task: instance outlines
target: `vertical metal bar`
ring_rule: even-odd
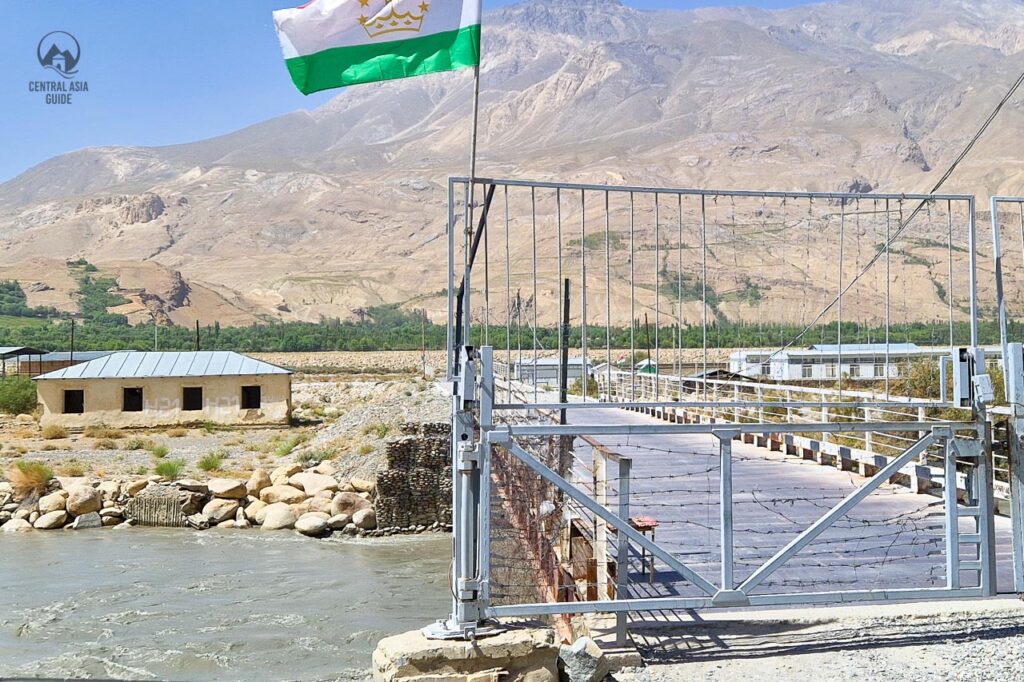
[[[587,297],[586,248],[585,198],[585,190],[581,189],[580,193],[581,205],[580,203],[581,213],[580,219],[581,231],[581,317],[581,343],[582,361],[585,367],[589,359],[588,358]],[[584,379],[583,384],[583,394],[586,395],[586,382]]]
[[[720,491],[721,553],[722,557],[721,570],[721,589],[726,590],[734,590],[734,558],[733,535],[733,491],[732,468],[732,433],[718,435],[720,451]]]
[[[636,322],[635,299],[635,219],[634,193],[629,192],[629,229],[630,233],[629,260],[630,296],[630,355],[629,359],[630,369],[630,401],[636,401],[636,373],[635,330]]]
[[[464,231],[465,238],[463,258],[464,262],[463,288],[463,325],[464,329],[462,337],[464,345],[472,345],[471,331],[472,327],[472,318],[470,306],[471,295],[471,274],[469,262],[471,250],[473,226],[473,204],[475,193],[475,183],[471,180],[467,183],[466,194],[465,219]]]
[[[568,301],[563,300],[563,304],[560,308],[560,313],[558,339],[558,357],[562,359],[560,366],[559,387],[565,386],[567,381],[567,348],[568,336],[567,332],[569,323],[568,314]],[[557,285],[560,290],[563,286],[562,253],[562,232],[560,190],[558,187],[555,192],[556,204],[556,228],[557,250]],[[564,285],[564,295],[568,295],[569,287],[567,279]],[[559,402],[565,402],[566,398],[563,391]],[[564,409],[562,413],[564,419]]]
[[[1009,382],[1005,381],[1007,364],[1008,350],[1007,322],[1005,298],[1004,292],[1000,229],[999,229],[998,206],[997,197],[992,197],[991,202],[991,214],[996,294],[1002,358],[1002,366],[1004,370],[1004,385],[1005,397],[1009,400]]]
[[[616,566],[616,600],[628,598],[629,580],[629,564],[628,560],[629,544],[628,538],[622,533],[617,533]],[[618,516],[625,521],[629,521],[631,458],[620,457],[618,461]],[[624,612],[616,613],[616,645],[620,647],[627,645],[627,628],[628,614]]]
[[[889,199],[885,199],[885,206],[885,283],[885,401],[890,400],[890,376],[891,372],[890,349],[891,305],[891,247],[890,243],[891,235],[891,216]]]
[[[1004,359],[1007,394],[1012,411],[1008,426],[1010,493],[1010,506],[1014,583],[1014,592],[1024,593],[1024,450],[1021,439],[1021,423],[1024,416],[1024,406],[1021,402],[1024,391],[1024,347],[1019,343],[1008,344],[1008,354]]]
[[[707,302],[707,246],[706,223],[706,198],[702,193],[700,206],[701,216],[700,222],[701,228],[702,274],[702,356],[702,400],[707,401],[708,351],[708,325]]]
[[[968,230],[969,234],[969,286],[970,308],[970,342],[972,347],[978,347],[978,308],[977,285],[977,256],[976,231],[975,198],[972,196],[968,198],[969,212]]]
[[[454,354],[455,276],[455,181],[449,177],[447,206],[448,214],[447,232],[448,248],[448,277],[447,296],[448,302],[447,331],[447,355],[446,378],[449,382],[453,379],[455,359]]]
[[[677,314],[677,363],[678,399],[682,401],[683,387],[682,376],[684,372],[682,361],[682,351],[683,341],[682,337],[683,315],[683,301],[682,297],[683,285],[683,210],[682,195],[678,194],[678,252],[676,306]]]
[[[596,574],[597,600],[604,601],[609,600],[608,549],[608,530],[606,522],[595,516],[594,521],[594,556],[597,566]],[[607,457],[599,448],[592,448],[593,458],[595,501],[605,510],[608,506],[608,490]]]
[[[953,272],[953,232],[952,209],[952,202],[947,199],[947,213],[948,249],[947,257],[948,263],[947,301],[948,307],[949,343],[951,352],[955,345],[954,322],[954,295]]]
[[[986,433],[985,446],[977,461],[978,476],[976,481],[978,502],[978,531],[982,541],[978,551],[981,564],[980,585],[983,596],[995,596],[997,588],[994,517],[995,508],[993,482],[993,464],[990,434]],[[988,424],[985,431],[989,430]]]
[[[490,293],[489,284],[490,280],[489,273],[489,231],[485,226],[483,235],[484,257],[484,318],[483,322],[484,326],[483,341],[483,345],[490,345],[489,337],[490,323]]]
[[[951,440],[945,440],[944,445],[944,496],[946,560],[946,585],[948,589],[959,589],[960,585],[959,574],[959,519],[957,493],[956,451]]]
[[[846,210],[846,201],[844,197],[840,201],[841,205],[839,247],[837,321],[838,373],[838,388],[839,400],[842,401],[843,383],[843,336],[842,332],[843,314],[843,278]]]
[[[480,438],[480,461],[478,519],[478,554],[477,563],[480,587],[481,610],[488,606],[490,594],[490,539],[491,483],[491,445],[485,437]],[[492,408],[495,396],[495,383],[493,363],[493,347],[484,345],[481,349],[481,387],[479,419],[481,430],[486,431],[493,427]]]
[[[612,369],[611,338],[612,319],[611,292],[611,260],[610,237],[610,225],[609,192],[605,190],[604,194],[605,202],[605,244],[606,268],[606,371],[608,390],[610,395]],[[588,374],[585,360],[583,370],[586,384]]]

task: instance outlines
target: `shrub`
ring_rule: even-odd
[[[199,459],[198,466],[202,471],[209,472],[215,471],[221,469],[223,462],[223,458],[218,452],[212,452]]]
[[[151,439],[139,437],[133,437],[126,441],[123,447],[126,450],[140,450],[142,449],[151,450],[155,445]]]
[[[296,434],[280,443],[275,450],[275,455],[279,457],[285,456],[291,453],[296,447],[307,439],[306,434]]]
[[[37,407],[37,400],[35,384],[32,380],[24,376],[12,376],[0,380],[0,412],[12,414],[29,414]]]
[[[85,475],[85,467],[80,463],[73,460],[62,465],[59,469],[62,475],[72,477],[80,477]]]
[[[188,433],[187,429],[183,428],[173,428],[166,431],[166,436],[173,438],[177,438],[184,437]]]
[[[161,444],[155,445],[150,449],[151,454],[158,459],[162,459],[166,457],[169,453],[169,449],[166,445]]]
[[[85,436],[90,437],[104,439],[118,439],[124,436],[123,431],[100,423],[101,424],[90,425],[85,428],[83,432]]]
[[[179,479],[186,463],[182,460],[165,460],[158,463],[154,468],[154,472],[158,475],[169,480],[174,480]]]
[[[19,496],[25,496],[32,492],[42,493],[53,476],[52,468],[41,462],[28,460],[18,460],[8,472],[8,478],[12,486]]]
[[[43,438],[49,440],[66,438],[68,435],[67,429],[58,425],[48,425],[42,429],[42,434]]]
[[[117,444],[115,441],[108,439],[100,439],[95,441],[93,445],[93,449],[98,450],[112,450],[117,448]]]
[[[364,435],[372,435],[381,440],[391,433],[392,427],[391,425],[383,422],[378,422],[376,423],[365,425],[362,431]]]
[[[375,448],[372,444],[367,443],[360,446],[358,452],[362,455],[367,455],[373,452]]]
[[[140,476],[148,474],[149,470],[146,466],[142,465],[136,470],[136,474]]]

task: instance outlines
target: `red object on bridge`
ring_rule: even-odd
[[[633,528],[642,532],[648,531],[652,531],[659,526],[657,521],[651,517],[647,516],[636,516],[629,519],[630,524]]]

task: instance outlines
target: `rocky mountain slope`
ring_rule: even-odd
[[[923,191],[930,187],[1024,67],[1024,3],[1014,0],[846,0],[777,11],[726,8],[691,11],[638,11],[609,0],[553,3],[533,0],[485,16],[480,169],[484,175],[659,185],[770,189]],[[0,185],[0,275],[33,284],[65,276],[61,260],[83,257],[115,275],[135,305],[132,319],[205,320],[237,325],[268,318],[316,320],[320,315],[347,317],[355,307],[392,301],[424,307],[440,320],[443,311],[446,178],[466,171],[471,74],[466,71],[348,89],[318,110],[288,114],[214,139],[162,148],[92,147],[53,158]],[[1024,118],[1018,97],[945,189],[982,194],[1024,192],[1024,165],[1018,141]],[[58,304],[66,282],[29,295],[30,303]],[[928,277],[921,280],[911,298],[941,304]],[[751,311],[735,305],[729,316],[751,320]]]

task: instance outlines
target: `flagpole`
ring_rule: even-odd
[[[471,329],[469,309],[469,246],[472,242],[473,234],[476,170],[479,117],[480,65],[482,58],[482,29],[481,32],[481,44],[478,48],[479,52],[477,62],[474,68],[472,108],[472,125],[470,153],[469,193],[466,211],[465,238],[465,256],[463,282],[464,288],[463,322],[464,330],[462,337],[464,344],[470,344],[470,333]],[[478,0],[478,7],[477,16],[482,19],[482,0]]]

